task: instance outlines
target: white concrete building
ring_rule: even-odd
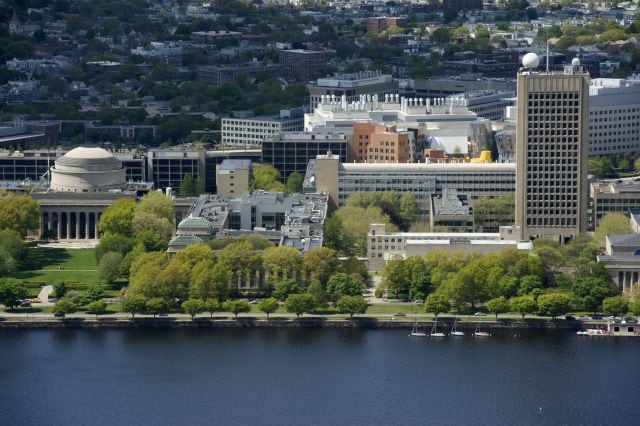
[[[302,108],[300,111],[292,110],[281,111],[280,116],[267,116],[244,118],[222,118],[221,129],[222,143],[226,145],[249,146],[260,147],[263,141],[271,138],[275,135],[282,132],[297,132],[302,131],[304,122],[302,114]]]
[[[635,153],[640,151],[640,75],[635,75],[628,79],[617,79],[603,78],[593,79],[589,88],[589,132],[588,155],[604,155],[628,153]]]

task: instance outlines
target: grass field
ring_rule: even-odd
[[[30,247],[27,258],[23,263],[19,271],[12,276],[24,282],[40,286],[47,284],[52,284],[57,281],[62,281],[73,284],[79,288],[100,283],[97,271],[97,264],[95,258],[95,249],[71,249]]]

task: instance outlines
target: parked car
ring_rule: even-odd
[[[33,298],[29,300],[31,301],[29,302],[34,303],[41,303],[41,300],[38,298]]]
[[[487,314],[483,312],[477,312],[473,315],[476,316],[486,316]]]
[[[600,314],[593,314],[591,317],[591,319],[595,320],[599,320],[603,319],[603,316]]]
[[[394,313],[394,316],[406,316],[406,314],[401,312],[397,312],[399,313]]]
[[[565,315],[565,320],[575,320],[576,318],[570,315]]]
[[[19,306],[22,307],[30,307],[31,305],[31,304],[30,300],[23,300],[20,304]]]
[[[58,301],[58,298],[54,297],[50,297],[49,299],[48,297],[48,302],[54,303]]]

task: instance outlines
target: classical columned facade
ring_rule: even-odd
[[[106,208],[120,198],[134,198],[134,193],[72,193],[49,192],[45,193],[35,193],[31,195],[38,202],[41,211],[40,222],[40,238],[56,240],[88,240],[99,239],[100,235],[98,227],[100,216]]]

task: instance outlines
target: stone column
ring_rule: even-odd
[[[40,238],[43,238],[45,233],[45,225],[44,220],[45,222],[44,213],[42,213],[40,217]]]
[[[89,231],[90,227],[90,214],[91,213],[87,212],[85,214],[85,239],[89,239],[90,237]]]
[[[94,237],[95,239],[99,239],[99,235],[98,220],[98,212],[94,213]]]
[[[57,217],[57,230],[56,228],[57,234],[57,239],[60,239],[62,235],[61,231],[62,229],[61,213],[59,212],[56,213]]]
[[[67,240],[71,239],[71,216],[70,212],[67,212],[66,215],[67,220],[66,227],[66,238]]]
[[[76,224],[75,229],[76,227],[75,239],[79,239],[80,237],[80,213],[76,211],[75,215],[76,217]]]
[[[48,223],[47,230],[50,231],[53,229],[53,215],[50,211],[49,213],[48,218]]]

